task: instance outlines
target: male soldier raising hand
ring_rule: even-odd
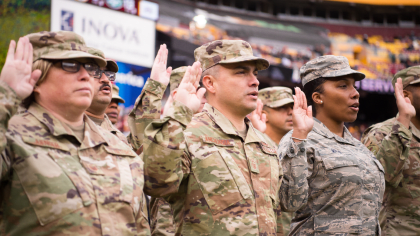
[[[155,197],[164,197],[175,207],[174,211],[184,211],[183,225],[177,229],[177,234],[190,235],[276,235],[276,217],[273,210],[278,202],[278,193],[282,172],[274,147],[270,146],[262,134],[254,128],[246,116],[256,108],[259,82],[256,77],[259,70],[267,69],[269,64],[266,60],[253,56],[251,47],[247,42],[239,40],[218,40],[195,49],[196,62],[188,69],[180,86],[173,104],[162,120],[153,122],[146,127],[144,142],[145,180],[145,193]],[[200,107],[200,98],[205,93],[208,102],[202,112],[192,117],[193,113]],[[202,82],[205,88],[197,90],[202,69]]]

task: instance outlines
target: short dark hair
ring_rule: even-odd
[[[315,103],[312,98],[312,94],[316,92],[317,92],[322,94],[324,91],[323,84],[328,80],[322,77],[311,81],[304,85],[303,90],[303,91],[305,94],[307,100],[308,106],[312,106],[312,110],[314,118],[316,116],[316,112]]]

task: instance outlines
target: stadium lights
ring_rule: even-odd
[[[193,17],[193,19],[197,28],[201,29],[205,28],[205,27],[207,23],[207,21],[206,16],[202,15],[197,15]]]

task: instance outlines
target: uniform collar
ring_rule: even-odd
[[[203,108],[203,112],[204,112],[208,113],[210,117],[220,128],[225,134],[234,135],[241,137],[237,131],[237,130],[232,124],[229,119],[225,117],[222,113],[212,106],[210,104],[206,103]],[[246,135],[245,143],[258,142],[263,142],[263,139],[255,129],[249,119],[245,117],[244,121],[248,126],[247,137]]]
[[[410,122],[410,128],[413,135],[416,136],[417,139],[420,139],[420,133],[419,128],[418,130],[412,122]]]
[[[66,135],[72,136],[77,139],[77,138],[72,129],[66,124],[62,122],[37,103],[34,103],[29,107],[28,112],[31,114],[38,120],[47,127],[50,134],[57,137],[61,136]],[[81,149],[93,147],[98,145],[102,143],[108,143],[109,141],[105,138],[103,134],[98,128],[94,122],[92,121],[84,114],[84,120],[85,126],[84,139],[80,147]]]
[[[315,118],[313,118],[314,120],[314,124],[313,131],[327,138],[332,139],[334,138],[337,142],[345,143],[353,145],[355,145],[354,142],[353,138],[351,134],[345,126],[344,129],[344,137],[342,138],[331,132],[322,122]]]
[[[115,127],[109,119],[107,115],[105,113],[104,118],[104,119],[101,125],[101,127],[105,129],[106,130],[110,131],[111,133],[116,134],[118,131],[116,127]]]

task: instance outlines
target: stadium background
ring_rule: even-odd
[[[185,65],[191,65],[194,60],[193,51],[199,45],[218,39],[244,39],[252,44],[255,55],[261,56],[269,60],[272,66],[259,74],[260,88],[271,86],[286,86],[290,87],[301,86],[298,71],[303,64],[314,57],[330,54],[346,56],[352,67],[366,74],[367,79],[357,84],[361,96],[359,113],[357,121],[347,125],[356,138],[360,137],[361,132],[371,124],[393,117],[397,112],[393,91],[390,81],[394,73],[404,68],[420,64],[420,0],[338,0],[334,1],[306,0],[283,1],[277,0],[152,0],[159,4],[159,17],[156,23],[156,47],[165,42],[169,49],[169,65],[174,68]],[[35,31],[50,30],[51,0],[0,0],[0,69],[3,65],[10,39],[17,39],[21,36]],[[126,116],[131,107],[127,106],[123,111],[123,116],[117,127],[127,132]],[[104,0],[90,1],[91,2],[109,2]],[[138,4],[140,0],[130,0]]]

